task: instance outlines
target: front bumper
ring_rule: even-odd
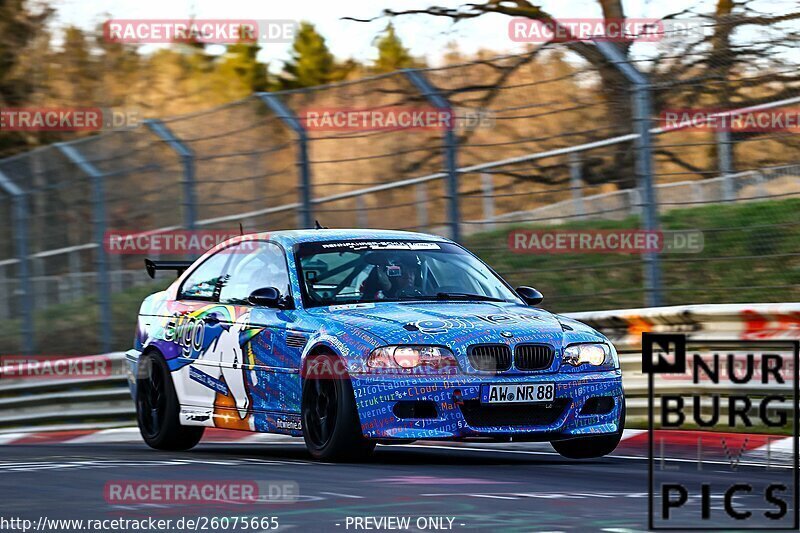
[[[528,440],[555,440],[593,434],[617,433],[624,406],[621,372],[617,370],[579,373],[545,373],[518,375],[415,377],[358,374],[350,376],[364,436],[371,439],[461,439],[478,438]],[[555,401],[549,404],[494,404],[490,406],[481,403],[481,387],[490,384],[512,384],[555,383]]]

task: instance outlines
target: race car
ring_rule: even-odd
[[[179,276],[166,290],[148,296],[141,305],[133,350],[127,351],[128,375],[142,437],[150,447],[162,450],[187,450],[198,443],[207,427],[302,436],[312,457],[321,460],[357,460],[368,456],[376,445],[426,440],[550,441],[557,452],[569,458],[599,457],[611,453],[620,442],[626,409],[616,349],[605,336],[582,323],[537,307],[543,296],[532,287],[513,288],[480,259],[455,242],[432,235],[397,231],[317,229],[250,234],[226,240],[194,261],[145,261],[151,277],[158,270],[176,270]]]

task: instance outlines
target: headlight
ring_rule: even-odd
[[[452,352],[447,348],[435,346],[409,345],[393,345],[377,348],[370,353],[367,363],[368,368],[378,371],[383,370],[406,372],[414,372],[422,369],[433,370],[440,374],[443,370],[457,371],[458,365]]]
[[[600,366],[605,363],[609,364],[613,363],[611,355],[611,349],[607,344],[599,343],[587,343],[585,344],[573,344],[566,347],[563,356],[563,362],[577,367],[583,364],[588,364],[592,366]]]

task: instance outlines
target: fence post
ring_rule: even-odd
[[[730,132],[721,127],[716,133],[717,149],[719,173],[722,178],[722,184],[723,200],[727,201],[731,201],[735,199],[735,192],[731,176],[733,172],[732,146],[730,136]]]
[[[300,225],[304,228],[314,228],[313,213],[310,164],[308,152],[308,139],[306,128],[296,116],[275,93],[258,93],[258,96],[272,112],[286,124],[297,135],[298,149],[298,164],[300,176],[299,188],[300,192]]]
[[[574,214],[581,218],[585,215],[585,208],[583,198],[582,169],[582,163],[577,153],[573,152],[569,154],[570,184],[572,195],[573,203],[575,207]]]
[[[12,198],[14,241],[15,252],[17,257],[19,284],[19,296],[21,303],[22,314],[21,339],[21,348],[26,355],[34,354],[35,348],[33,307],[34,305],[29,266],[28,235],[28,209],[26,193],[0,171],[0,187]]]
[[[595,41],[595,46],[633,85],[634,124],[637,135],[636,146],[636,165],[638,184],[642,191],[644,230],[655,232],[658,228],[658,207],[653,178],[653,163],[651,129],[652,99],[650,83],[646,76],[635,68],[620,51],[614,43],[606,41]],[[662,304],[662,292],[659,256],[657,252],[649,252],[644,255],[644,273],[646,297],[646,305],[654,307]]]
[[[457,156],[457,142],[452,122],[445,130],[445,141],[444,145],[446,162],[448,201],[449,199],[449,222],[451,239],[459,243],[461,239],[459,205],[459,198]],[[433,106],[451,112],[451,122],[456,118],[452,113],[452,107],[447,99],[434,87],[420,70],[408,69],[403,69],[403,72],[409,80]]]
[[[96,259],[99,314],[100,340],[100,349],[104,352],[111,352],[112,320],[112,315],[110,293],[110,284],[107,253],[105,247],[106,217],[104,183],[105,176],[74,147],[68,144],[58,142],[55,146],[75,165],[90,178],[92,185],[92,221],[94,232]]]
[[[183,170],[183,177],[182,181],[183,189],[183,224],[186,229],[190,231],[194,231],[197,218],[196,212],[197,208],[195,189],[195,155],[193,150],[181,140],[159,119],[151,119],[143,122],[157,136],[164,141],[178,154],[181,159]]]

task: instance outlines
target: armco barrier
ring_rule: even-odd
[[[103,428],[129,426],[134,422],[135,411],[127,384],[124,353],[117,352],[105,355],[111,362],[110,375],[103,377],[74,377],[55,379],[39,376],[9,377],[0,372],[0,430],[19,428],[79,429],[84,428]]]
[[[780,303],[776,304],[711,304],[574,313],[568,315],[601,331],[613,342],[619,353],[627,402],[628,423],[641,425],[647,418],[647,377],[641,371],[641,341],[643,332],[668,333],[684,333],[688,339],[697,341],[708,340],[800,340],[800,303]],[[781,386],[753,384],[746,389],[748,394],[784,393],[792,396],[792,383],[787,383]],[[686,390],[686,381],[670,382],[662,379],[657,385],[660,392]],[[693,391],[715,392],[726,393],[723,386],[690,384]],[[794,361],[786,361],[786,366],[791,367]],[[702,401],[703,408],[709,405],[709,401]],[[741,393],[744,388],[736,388]]]
[[[685,333],[689,339],[754,340],[800,340],[800,303],[777,304],[741,304],[697,305],[574,313],[569,316],[597,328],[610,338],[619,351],[627,399],[629,423],[641,423],[646,413],[647,382],[641,370],[641,333],[646,332]],[[113,353],[108,355],[112,362],[111,377],[101,378],[48,380],[42,379],[5,379],[0,375],[0,431],[10,431],[24,427],[63,429],[98,428],[133,425],[135,410],[129,395],[124,370],[124,353]],[[747,391],[754,394],[791,391],[791,383],[783,387],[758,388],[757,384]],[[695,390],[723,390],[717,385],[696,385]],[[685,389],[685,383],[670,384],[661,382],[659,391],[671,386]]]

